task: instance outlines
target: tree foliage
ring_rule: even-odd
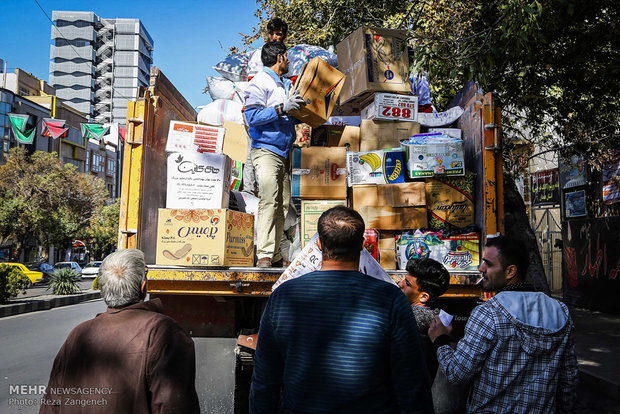
[[[84,234],[80,238],[86,241],[90,250],[94,260],[102,260],[104,256],[116,246],[118,238],[120,207],[120,198],[113,203],[105,206],[95,214],[88,227],[84,230]]]
[[[407,29],[414,70],[428,72],[435,106],[440,110],[446,109],[457,92],[470,80],[476,80],[484,90],[495,92],[503,108],[503,124],[505,137],[520,138],[525,130],[529,140],[543,149],[554,148],[586,154],[594,165],[607,158],[618,144],[620,133],[620,27],[620,3],[616,0],[547,0],[481,0],[476,2],[462,1],[430,0],[361,2],[352,0],[258,0],[256,15],[261,23],[244,40],[249,43],[259,37],[271,17],[278,16],[289,23],[289,44],[308,43],[326,47],[337,44],[355,29],[363,25]]]
[[[17,296],[21,292],[25,293],[26,289],[31,283],[28,277],[17,268],[4,265],[5,264],[0,264],[0,304],[7,303],[9,299]]]
[[[75,166],[68,164],[62,164],[55,153],[36,152],[29,157],[21,147],[12,148],[6,163],[0,167],[0,239],[4,240],[10,237],[17,239],[19,249],[27,240],[32,239],[42,246],[46,247],[53,245],[59,248],[68,247],[81,229],[88,226],[93,215],[100,210],[108,196],[104,183],[100,178],[78,173]]]

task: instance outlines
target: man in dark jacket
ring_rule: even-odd
[[[102,296],[108,307],[107,311],[79,325],[72,331],[56,356],[45,396],[42,401],[40,413],[169,413],[199,413],[200,409],[195,387],[195,354],[193,341],[174,320],[163,314],[161,302],[157,299],[145,302],[146,282],[144,254],[140,250],[126,249],[111,254],[102,263],[98,277]]]
[[[360,253],[363,247],[364,222],[359,213],[342,205],[325,211],[318,220],[318,245],[322,253],[322,269],[282,283],[271,294],[260,324],[250,396],[250,414],[294,413],[433,413],[433,405],[416,322],[405,297],[395,285],[370,277],[359,272]]]

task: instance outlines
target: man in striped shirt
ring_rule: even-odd
[[[307,274],[282,284],[272,293],[262,318],[259,332],[250,397],[250,413],[276,413],[433,413],[433,408],[430,387],[417,326],[406,298],[396,286],[359,273],[359,259],[363,243],[364,222],[358,212],[339,205],[323,213],[318,221],[319,245],[323,258],[321,270]]]

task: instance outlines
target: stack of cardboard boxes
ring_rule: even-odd
[[[166,147],[167,157],[167,187],[166,208],[159,208],[156,259],[156,263],[162,265],[195,266],[254,266],[254,215],[228,209],[230,191],[239,187],[242,175],[242,166],[247,154],[247,134],[243,125],[226,122],[223,127],[171,121]]]

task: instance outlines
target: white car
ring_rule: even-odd
[[[98,275],[100,266],[101,266],[102,262],[103,261],[94,261],[89,263],[83,268],[81,272],[82,278],[94,278]]]

